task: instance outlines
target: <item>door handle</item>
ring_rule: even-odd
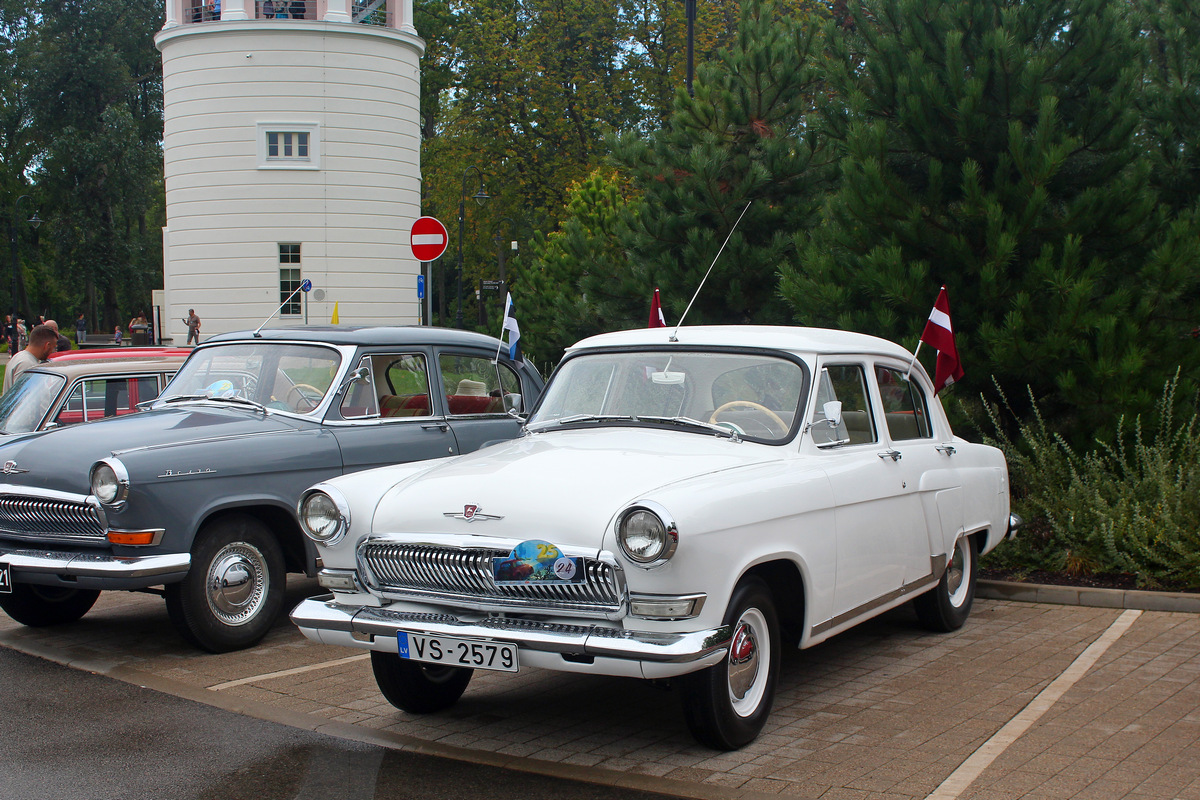
[[[938,451],[943,453],[948,456],[953,456],[956,452],[956,448],[951,445],[940,445],[935,448]]]
[[[425,423],[421,425],[422,429],[429,430],[437,429],[444,433],[448,431],[449,429],[448,423],[444,422],[434,422],[432,423]]]
[[[902,457],[901,452],[896,450],[889,450],[877,454],[881,459],[885,459],[889,458],[894,461],[899,461]]]

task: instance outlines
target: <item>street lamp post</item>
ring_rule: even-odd
[[[456,275],[457,273],[457,298],[456,327],[461,330],[464,326],[463,313],[463,289],[462,285],[463,269],[463,245],[465,214],[465,204],[468,175],[472,169],[477,173],[479,187],[473,197],[480,205],[489,198],[484,187],[483,173],[479,168],[472,165],[464,169],[458,212],[458,242]]]
[[[23,201],[31,199],[29,194],[19,196],[14,204],[9,220],[10,247],[11,257],[11,325],[15,327],[18,314],[17,305],[18,273],[19,267],[17,233],[17,219],[20,206]],[[36,230],[42,222],[35,211],[33,215],[27,222]]]

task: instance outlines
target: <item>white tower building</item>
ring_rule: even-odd
[[[166,22],[154,40],[163,57],[166,208],[162,334],[181,345],[188,335],[182,320],[193,307],[203,320],[201,336],[259,326],[305,278],[312,281],[313,292],[297,295],[269,325],[328,323],[336,307],[342,324],[410,324],[418,321],[417,263],[409,249],[409,229],[420,213],[419,59],[425,47],[412,24],[411,0],[215,0],[166,0]]]

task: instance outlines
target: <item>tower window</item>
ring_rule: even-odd
[[[296,160],[305,161],[309,160],[309,132],[282,132],[272,131],[267,133],[267,160]]]
[[[320,170],[320,125],[314,122],[259,122],[256,126],[258,140],[257,149],[257,168],[271,170]]]
[[[303,315],[301,295],[296,291],[300,288],[302,281],[300,263],[300,251],[301,245],[297,243],[279,243],[279,269],[281,316],[299,316]]]

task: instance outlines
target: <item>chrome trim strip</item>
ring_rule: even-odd
[[[206,438],[189,440],[185,443],[177,442],[156,444],[110,451],[113,457],[119,457],[128,453],[143,452],[150,452],[162,449],[174,448],[182,444],[192,445],[199,444],[217,443],[231,441],[244,441],[251,438],[281,435],[283,434],[294,435],[297,431],[290,429],[270,431],[217,436]],[[228,408],[230,404],[222,404],[221,407]]]
[[[944,554],[931,556],[931,574],[920,579],[904,585],[897,589],[847,612],[813,626],[812,635],[820,635],[892,602],[898,598],[908,595],[914,595],[936,586],[948,564],[948,556]]]
[[[145,578],[186,574],[190,566],[190,553],[155,555],[132,557],[120,557],[109,554],[90,554],[19,549],[0,547],[0,562],[7,563],[17,576],[22,572],[84,577]]]
[[[727,651],[732,635],[732,626],[684,633],[662,633],[626,630],[592,625],[564,625],[524,619],[489,617],[476,622],[464,621],[452,615],[393,611],[385,608],[340,606],[329,595],[302,601],[291,613],[291,619],[301,630],[346,632],[372,637],[394,637],[399,630],[408,630],[425,634],[485,639],[512,643],[522,649],[556,653],[578,654],[609,658],[666,663],[687,663],[701,660],[711,655]]]

